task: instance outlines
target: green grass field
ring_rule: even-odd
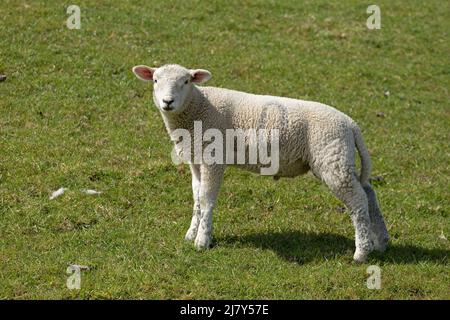
[[[381,8],[381,30],[369,30],[366,26],[368,1],[138,1],[74,0],[81,9],[81,30],[69,30],[66,25],[68,1],[2,0],[0,7],[0,73],[8,76],[0,85],[0,299],[87,299],[120,298],[153,299],[450,299],[450,239],[449,89],[450,85],[450,3],[446,1],[375,1]],[[214,74],[209,85],[251,92],[319,101],[339,108],[360,124],[373,161],[373,176],[381,177],[374,184],[393,241],[385,255],[373,254],[365,265],[353,264],[353,229],[349,216],[324,185],[310,175],[276,181],[229,167],[214,215],[214,247],[203,253],[182,240],[190,222],[192,205],[189,167],[172,165],[170,154],[172,147],[159,114],[151,99],[151,86],[136,79],[130,69],[137,64],[156,66],[174,62],[193,68],[206,68]],[[81,290],[68,290],[66,268],[71,263],[91,266],[91,270],[82,272]],[[366,267],[377,264],[381,269],[382,284],[380,291],[366,288]],[[69,190],[55,200],[48,200],[51,193],[62,186]],[[86,188],[103,191],[101,195],[86,195],[79,191]]]

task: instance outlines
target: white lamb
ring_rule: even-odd
[[[138,78],[145,81],[153,81],[153,99],[161,114],[169,134],[173,139],[173,133],[178,129],[186,129],[194,136],[194,121],[201,121],[203,130],[216,129],[224,133],[228,129],[279,129],[279,168],[274,177],[293,177],[310,171],[326,184],[337,198],[343,201],[350,211],[355,230],[355,246],[354,261],[363,262],[372,250],[385,251],[389,237],[374,191],[369,183],[371,165],[370,158],[358,126],[350,117],[331,107],[320,103],[280,97],[257,95],[214,87],[202,87],[195,85],[207,81],[211,76],[210,72],[201,69],[191,70],[178,65],[165,65],[156,69],[141,65],[133,67],[133,71]],[[195,240],[195,245],[199,250],[210,247],[212,228],[212,213],[223,177],[225,164],[190,161],[194,202],[193,215],[190,227],[185,237],[186,240]],[[357,176],[355,161],[355,145],[361,157],[361,175]],[[243,164],[238,166],[255,172],[264,165],[258,162],[257,164]],[[245,140],[246,151],[250,148],[251,140]]]

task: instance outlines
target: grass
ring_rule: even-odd
[[[0,9],[0,73],[8,77],[0,86],[0,298],[25,299],[45,298],[230,299],[450,299],[449,242],[439,235],[450,238],[449,96],[450,80],[449,57],[450,3],[443,1],[376,1],[381,9],[381,30],[366,29],[367,3],[352,1],[205,1],[122,1],[76,0],[81,9],[81,30],[70,30],[65,27],[67,2],[61,1],[3,0]],[[227,170],[215,215],[214,248],[201,254],[182,239],[190,223],[192,201],[189,168],[173,166],[170,159],[171,144],[156,108],[152,105],[150,87],[134,78],[130,68],[137,64],[160,65],[166,63],[177,63],[194,68],[206,68],[214,74],[209,84],[256,93],[272,94],[319,101],[337,107],[360,123],[373,159],[373,176],[383,176],[375,185],[393,241],[385,255],[373,254],[365,265],[352,263],[353,231],[348,214],[341,212],[341,205],[322,184],[310,176],[276,181],[231,168]],[[68,263],[90,265],[92,270],[82,272],[81,291],[66,289]],[[366,269],[371,263],[382,267],[382,286],[379,291],[366,288]],[[49,201],[51,192],[63,186],[69,189],[64,195]],[[102,190],[101,196],[85,195],[79,191],[85,188]]]

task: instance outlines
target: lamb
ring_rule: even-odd
[[[211,72],[201,69],[189,69],[171,63],[155,69],[141,64],[132,69],[138,79],[153,82],[153,100],[160,112],[168,132],[177,147],[181,144],[175,133],[180,129],[186,130],[193,135],[196,122],[201,121],[203,131],[213,129],[224,134],[226,130],[233,129],[251,130],[263,128],[277,130],[279,136],[278,169],[274,177],[294,177],[310,171],[330,188],[332,193],[348,207],[355,230],[355,250],[353,258],[356,262],[364,262],[373,250],[384,251],[390,238],[374,191],[369,182],[371,167],[371,161],[358,126],[351,118],[332,107],[316,102],[280,97],[251,94],[222,88],[198,86],[211,78]],[[210,247],[212,230],[212,214],[223,177],[226,163],[207,163],[201,159],[195,162],[189,154],[188,158],[191,173],[194,204],[191,223],[184,239],[193,241],[198,250]],[[259,160],[256,164],[237,164],[244,169],[256,171],[264,166]],[[358,177],[355,162],[356,149],[361,157],[361,171]],[[244,139],[245,150],[249,150],[254,140]],[[201,149],[207,147],[207,143],[201,142]],[[181,147],[180,153],[186,151]]]

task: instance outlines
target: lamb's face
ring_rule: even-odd
[[[182,67],[164,66],[157,69],[153,76],[154,89],[153,96],[155,104],[164,112],[175,112],[180,111],[192,87],[190,71]]]
[[[212,76],[208,71],[199,69],[195,70],[190,70],[178,65],[166,65],[159,68],[152,68],[140,65],[133,68],[133,71],[138,78],[145,81],[153,81],[153,97],[155,105],[163,112],[170,113],[176,113],[182,111],[184,108],[186,100],[192,89],[193,83],[202,83],[208,80]]]

